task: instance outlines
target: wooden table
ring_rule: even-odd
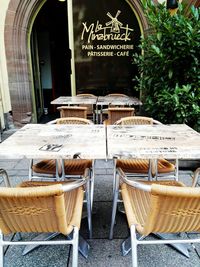
[[[106,142],[105,127],[102,125],[64,125],[33,124],[28,124],[20,129],[12,135],[2,143],[0,145],[0,159],[20,159],[24,158],[31,159],[72,159],[74,155],[79,154],[82,159],[101,159],[106,158]]]
[[[107,142],[108,158],[112,158],[116,157],[121,158],[132,158],[155,159],[163,158],[170,159],[200,159],[200,134],[188,126],[184,124],[162,125],[131,125],[119,126],[115,125],[107,126]]]

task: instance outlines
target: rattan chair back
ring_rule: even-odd
[[[200,231],[200,188],[186,187],[181,182],[171,181],[163,182],[159,181],[150,185],[150,192],[146,192],[126,184],[122,184],[122,194],[129,224],[129,226],[136,223],[136,228],[142,235],[146,236],[151,233],[172,233]]]
[[[80,106],[88,108],[87,109],[87,114],[88,118],[92,118],[93,117],[94,109],[93,105],[89,104],[83,104]],[[92,97],[90,98],[95,97],[97,97],[93,94],[77,94],[77,96],[82,97]]]
[[[87,119],[75,117],[66,117],[64,118],[60,118],[56,120],[55,121],[56,124],[79,124],[88,125],[95,124],[92,121]]]
[[[140,116],[128,116],[130,117],[126,117],[122,118],[114,123],[117,125],[144,125],[148,124],[152,125],[154,121],[152,118]]]
[[[112,93],[105,96],[112,97],[127,97],[127,95],[119,93]]]
[[[82,94],[78,94],[75,96],[84,97],[95,97],[95,95],[94,94],[84,93]]]
[[[108,108],[108,119],[106,123],[107,124],[111,124],[111,125],[113,124],[120,119],[124,117],[131,116],[133,116],[135,111],[135,109],[134,108],[124,107],[118,107],[112,108],[114,107],[110,108],[112,107]]]
[[[0,217],[0,229],[5,234],[21,232],[59,232],[67,235],[72,231],[74,226],[80,227],[80,223],[77,219],[78,209],[82,210],[83,196],[83,191],[82,187],[64,193],[63,189],[61,184],[54,184],[54,185],[20,188],[0,188],[0,208],[1,212]]]
[[[83,107],[71,106],[62,106],[57,108],[60,112],[60,116],[61,118],[70,117],[78,117],[87,119],[87,107]]]

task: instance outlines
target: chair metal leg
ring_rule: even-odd
[[[57,159],[56,161],[55,159],[56,169],[56,177],[57,181],[64,181],[65,177],[65,173],[64,160],[62,159]]]
[[[90,172],[90,192],[91,196],[90,194],[91,204],[91,211],[93,207],[94,188],[94,184],[95,174],[95,169],[94,164],[95,166],[95,162],[93,159],[92,164],[92,170]]]
[[[133,267],[137,267],[138,266],[137,261],[137,241],[136,232],[135,225],[131,225],[130,229],[131,235],[131,239],[132,255],[132,265]]]
[[[95,109],[93,104],[92,106],[92,110],[93,122],[95,123],[96,122]]]
[[[152,181],[152,163],[151,159],[149,159],[149,163],[148,176],[148,180],[151,181]]]
[[[38,235],[34,238],[33,237],[33,241],[36,241],[45,240],[45,241],[53,239],[55,237],[61,233],[42,233]],[[34,244],[36,245],[29,245],[25,246],[25,247],[22,254],[23,256],[27,254],[36,248],[39,247],[39,244]]]
[[[31,181],[33,176],[33,172],[32,168],[33,164],[33,159],[31,159],[29,163],[29,181]]]
[[[78,267],[78,243],[79,233],[79,229],[76,227],[74,227],[73,238],[74,242],[73,240],[73,252],[72,263],[72,267]]]
[[[169,245],[176,249],[179,252],[185,256],[189,258],[188,245],[184,244],[180,242],[181,243],[171,243],[167,245]],[[125,256],[131,251],[131,237],[129,236],[128,238],[124,240],[121,246],[122,251],[122,255]],[[166,234],[154,233],[154,235],[155,235],[161,239],[165,240],[172,239],[175,237],[175,234]],[[145,237],[142,237],[138,240],[141,240]]]
[[[0,175],[2,175],[4,182],[6,186],[7,187],[11,187],[11,184],[7,173],[4,169],[0,169]]]
[[[180,242],[181,243],[170,243],[169,245],[176,249],[179,252],[185,256],[189,258],[188,245],[186,244],[184,244]],[[171,239],[175,239],[176,235],[177,234],[167,234],[159,233],[155,233],[153,234],[161,239],[166,240]]]
[[[112,211],[111,222],[109,237],[110,240],[113,239],[113,233],[115,221],[117,206],[119,191],[119,175],[116,175],[116,179],[114,192],[113,199]]]
[[[131,251],[131,237],[129,236],[128,238],[123,241],[121,245],[122,255],[125,256]]]
[[[4,265],[4,258],[3,243],[3,235],[1,231],[0,232],[0,266],[3,267]]]
[[[100,124],[104,123],[103,122],[103,106],[101,104],[100,113]]]
[[[79,239],[78,241],[79,245],[78,249],[82,256],[87,259],[88,258],[88,254],[89,252],[90,246],[86,240],[79,234]],[[71,240],[73,238],[72,235],[73,234],[69,234],[67,237],[68,240]]]
[[[178,180],[179,174],[179,163],[178,159],[176,159],[175,164],[175,180],[178,181],[179,179]]]
[[[18,241],[21,240],[22,240],[22,236],[20,232],[17,232],[15,235],[15,236]]]
[[[116,166],[116,160],[117,162],[116,158],[113,163],[114,163],[113,166],[114,177],[113,178],[113,195],[114,195],[116,184],[116,177],[117,173]]]
[[[90,186],[90,182],[89,179],[86,185],[86,197],[87,211],[88,225],[89,237],[91,240],[92,236],[92,218],[91,203],[91,197]]]
[[[83,257],[87,258],[88,256],[89,251],[90,247],[86,240],[81,236],[79,234],[79,251]],[[61,233],[42,233],[34,238],[33,241],[46,240],[50,240],[52,239]],[[22,255],[26,255],[27,254],[36,248],[40,246],[39,244],[34,244],[36,245],[26,245],[26,246],[22,254]],[[70,234],[66,236],[68,240],[71,240],[73,236],[71,235],[73,234]]]
[[[55,161],[56,167],[56,173],[55,175],[51,174],[47,175],[49,176],[45,176],[37,175],[33,174],[33,168],[32,170],[33,164],[33,159],[31,159],[29,165],[29,181],[36,180],[45,181],[43,180],[47,181],[51,180],[56,181],[64,180],[65,173],[64,172],[64,160],[59,160],[59,162],[58,163],[56,159]]]

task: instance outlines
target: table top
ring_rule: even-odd
[[[184,124],[175,124],[171,125],[127,125],[121,126],[113,125],[107,126],[107,130],[108,158],[114,158],[112,157],[123,158],[143,158],[145,159],[156,158],[177,159],[175,158],[184,159],[200,159],[200,134],[191,128]]]
[[[142,103],[139,99],[135,97],[131,97],[127,96],[128,97],[116,96],[97,96],[99,97],[93,96],[61,96],[55,99],[56,100],[51,101],[51,104],[57,105],[61,105],[80,104],[88,104],[95,105],[93,104],[100,105],[129,105],[127,106],[134,105],[142,105]]]
[[[64,125],[32,124],[28,124],[20,129],[0,144],[0,159],[20,159],[24,158],[31,159],[72,159],[77,153],[82,159],[86,159],[125,158],[142,158],[191,159],[200,159],[200,134],[184,124],[162,125],[113,125],[107,126],[107,131],[105,125]]]
[[[55,99],[56,100],[51,101],[51,104],[57,105],[61,105],[78,104],[92,104],[90,105],[96,104],[97,100],[97,97],[95,96],[61,96]]]
[[[82,159],[106,159],[106,146],[105,125],[63,125],[54,124],[56,125],[40,124],[28,124],[20,129],[0,144],[0,159],[19,159],[23,158],[32,159],[70,159],[74,157],[74,155],[78,153]]]
[[[129,106],[134,105],[142,105],[142,103],[139,99],[135,97],[131,97],[127,96],[128,97],[122,96],[99,96],[97,100],[97,105],[125,105]]]

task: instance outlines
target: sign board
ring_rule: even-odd
[[[129,4],[124,0],[109,0],[111,1],[101,0],[97,1],[87,0],[83,1],[75,0],[73,4],[74,19],[75,57],[76,83],[77,93],[92,93],[98,95],[104,95],[116,92],[135,96],[133,79],[137,73],[137,69],[133,64],[133,55],[138,49],[141,34],[138,22],[134,13]]]

